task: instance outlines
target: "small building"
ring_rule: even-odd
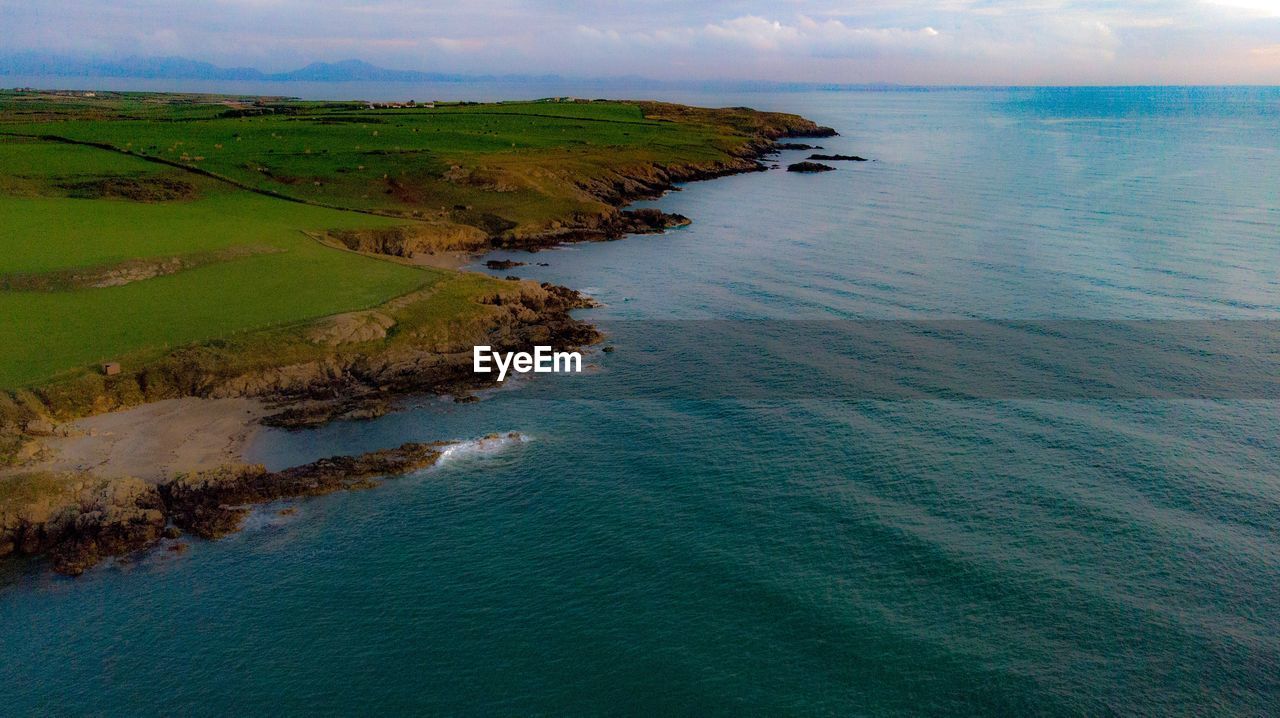
[[[106,362],[101,365],[101,372],[107,376],[114,376],[121,373],[121,365],[117,362]]]

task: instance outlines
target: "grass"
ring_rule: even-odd
[[[426,239],[425,247],[470,246],[498,237],[522,237],[612,209],[586,187],[634,169],[660,165],[728,162],[766,127],[785,127],[799,118],[739,110],[699,110],[666,105],[611,102],[539,102],[441,105],[433,108],[369,109],[362,103],[297,102],[278,99],[136,93],[0,93],[0,317],[0,388],[101,387],[93,365],[113,359],[137,370],[181,347],[216,344],[218,361],[247,367],[314,358],[318,350],[301,336],[307,323],[320,317],[379,305],[405,293],[429,289],[417,303],[399,309],[397,333],[385,343],[434,341],[445,345],[473,328],[475,318],[493,309],[476,301],[515,286],[498,280],[423,268],[337,249],[310,238],[324,233],[393,231]]]
[[[106,288],[81,288],[68,291],[0,291],[0,387],[13,388],[37,384],[105,360],[158,352],[180,345],[373,305],[440,280],[444,272],[398,264],[323,246],[301,231],[392,226],[398,221],[275,200],[197,177],[201,195],[195,200],[152,203],[113,199],[88,200],[54,196],[0,196],[0,276],[109,265],[132,259],[188,255],[239,246],[271,249],[173,274]],[[141,160],[85,147],[0,143],[0,167],[25,170],[28,178],[37,167],[51,173],[44,180],[94,176],[107,172],[137,176],[157,173],[153,166]],[[46,150],[51,162],[42,164],[40,150]]]
[[[71,489],[76,477],[57,475],[45,472],[35,472],[6,477],[0,484],[0,517],[9,514],[16,518],[22,512],[32,507],[42,504],[48,505],[71,494]]]
[[[758,116],[732,112],[680,116],[677,121],[648,118],[642,105],[613,102],[571,103],[531,102],[368,110],[358,103],[280,103],[272,115],[223,117],[255,109],[246,103],[162,103],[130,94],[113,107],[96,97],[78,109],[74,98],[64,98],[35,116],[21,96],[0,93],[0,131],[60,137],[109,145],[120,150],[198,168],[257,188],[323,204],[408,216],[469,222],[453,215],[458,205],[499,216],[523,232],[535,232],[576,212],[600,212],[607,207],[581,190],[581,181],[627,166],[720,161],[752,136],[758,125],[743,120]],[[48,121],[51,115],[75,120]]]

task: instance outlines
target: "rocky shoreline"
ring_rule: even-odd
[[[730,160],[706,164],[650,165],[619,170],[610,175],[581,183],[583,191],[612,207],[611,211],[595,216],[579,216],[559,227],[528,235],[497,234],[490,238],[491,247],[512,249],[538,249],[571,242],[613,240],[631,234],[659,233],[669,228],[685,226],[692,222],[689,218],[652,209],[626,210],[622,208],[636,201],[655,199],[677,188],[677,184],[715,179],[738,174],[767,171],[769,167],[762,160],[784,149],[793,149],[801,145],[779,142],[784,139],[833,137],[839,135],[835,130],[797,116],[790,116],[775,125],[760,128],[756,138],[744,144]]]
[[[0,557],[48,555],[55,570],[66,575],[78,575],[105,559],[148,549],[165,538],[174,539],[186,533],[211,540],[238,530],[253,505],[282,499],[324,495],[335,491],[373,488],[379,479],[404,475],[435,465],[447,443],[411,443],[358,456],[337,456],[272,473],[260,465],[226,466],[216,470],[182,475],[156,486],[137,479],[99,479],[88,477],[66,484],[61,491],[6,511],[0,510]]]
[[[0,397],[0,436],[18,444],[0,447],[0,453],[20,454],[32,438],[56,430],[52,418],[101,413],[136,404],[180,397],[256,397],[276,407],[262,424],[293,429],[318,426],[336,419],[369,419],[389,412],[398,398],[413,394],[452,394],[464,399],[473,391],[493,383],[472,373],[470,345],[485,342],[499,350],[524,350],[539,344],[562,350],[578,349],[600,341],[600,332],[569,314],[574,309],[595,306],[593,301],[573,289],[525,281],[514,291],[487,298],[486,303],[499,309],[477,336],[468,336],[451,349],[434,346],[334,353],[324,359],[228,373],[198,348],[176,351],[160,364],[132,376],[113,377],[89,403],[57,408],[53,397],[36,392]],[[46,482],[27,499],[0,501],[0,557],[48,555],[57,571],[75,576],[107,557],[132,553],[186,532],[209,539],[237,530],[251,504],[374,486],[376,477],[401,475],[435,464],[443,444],[410,444],[357,457],[335,457],[278,472],[243,464],[179,476],[159,483],[84,475],[61,481],[35,475],[0,477],[2,481]],[[834,136],[836,131],[790,115],[779,123],[763,127],[728,161],[693,165],[628,167],[582,183],[581,190],[610,208],[597,215],[579,216],[537,233],[516,235],[504,228],[489,235],[488,247],[535,250],[568,242],[612,240],[631,234],[655,233],[690,224],[688,218],[654,209],[623,210],[630,202],[658,197],[682,183],[768,169],[761,159],[777,151],[782,138]],[[404,257],[413,255],[412,237],[391,232],[374,238],[336,236],[348,249]],[[366,329],[345,327],[337,335]]]
[[[402,475],[434,464],[445,444],[412,444],[355,457],[334,457],[273,473],[260,466],[231,463],[212,470],[179,475],[153,484],[138,478],[12,470],[0,478],[0,558],[47,556],[54,571],[76,576],[104,559],[153,547],[162,539],[189,533],[209,540],[237,530],[252,504],[375,486],[377,477]],[[256,397],[268,400],[276,409],[260,423],[285,428],[315,427],[337,419],[368,419],[388,412],[399,398],[417,394],[451,394],[464,397],[493,383],[472,373],[470,348],[449,352],[426,349],[369,355],[355,354],[307,364],[285,366],[229,377],[211,376],[200,362],[171,369],[179,375],[191,372],[184,385],[199,388],[187,394],[209,398]],[[535,345],[550,345],[559,350],[578,349],[600,340],[597,329],[569,315],[571,310],[595,305],[588,297],[562,287],[522,282],[520,293],[489,299],[504,309],[478,339],[502,350],[522,350]],[[61,428],[39,411],[26,406],[26,422],[21,431],[28,437],[52,436]]]

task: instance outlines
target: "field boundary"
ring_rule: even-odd
[[[255,194],[285,201],[331,210],[349,212],[392,219],[403,220],[407,223],[420,223],[419,219],[372,210],[340,206],[306,199],[289,195],[272,190],[253,186],[209,170],[156,156],[142,154],[106,143],[75,139],[59,135],[45,134],[34,134],[0,131],[0,136],[12,137],[88,147],[111,152],[170,167],[218,181]]]

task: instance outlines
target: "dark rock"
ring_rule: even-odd
[[[357,421],[374,419],[387,414],[391,409],[391,403],[382,397],[356,396],[326,401],[315,401],[296,404],[278,413],[265,417],[261,423],[268,426],[295,430],[320,426],[336,420],[346,420]]]
[[[506,270],[511,268],[525,265],[525,263],[511,260],[490,260],[485,263],[485,265],[488,269],[495,270]]]
[[[808,157],[809,160],[842,161],[867,162],[867,159],[859,156],[851,155],[834,154],[830,155],[820,154],[813,154]]]
[[[48,552],[56,571],[70,575],[79,575],[106,557],[124,555],[150,545],[159,540],[166,523],[161,497],[155,488],[135,479],[123,479],[112,481],[101,481],[81,489],[73,502],[47,517],[45,521],[16,527],[17,545],[20,552],[29,555]]]
[[[812,173],[832,171],[836,168],[830,166],[814,162],[806,162],[808,161],[788,165],[787,172]]]
[[[606,235],[610,238],[615,238],[627,234],[647,234],[662,233],[667,229],[687,226],[692,223],[689,218],[679,214],[663,212],[657,209],[647,208],[635,210],[627,210],[620,212],[617,218],[606,229]]]
[[[833,137],[840,135],[835,129],[825,126],[818,126],[814,126],[800,130],[791,131],[781,136],[784,137],[796,138],[803,137],[810,138]]]
[[[602,348],[602,352],[607,353],[612,353],[615,351],[615,347],[611,345],[610,346],[606,346]]]
[[[435,464],[443,443],[409,443],[396,448],[376,451],[357,456],[336,456],[277,472],[268,472],[261,466],[226,467],[196,474],[180,476],[158,488],[166,509],[174,523],[203,538],[217,538],[238,530],[250,504],[263,503],[284,498],[321,495],[341,490],[373,488],[375,478],[402,475]]]
[[[778,143],[775,149],[782,150],[806,150],[823,149],[823,147],[801,143]]]

